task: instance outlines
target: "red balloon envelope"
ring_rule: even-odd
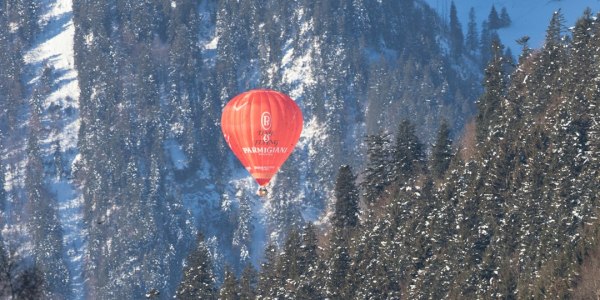
[[[303,125],[302,114],[297,104],[288,96],[275,90],[251,90],[243,93],[230,100],[223,110],[221,122],[222,131],[229,146],[237,157],[259,184],[264,187],[272,178],[292,152],[300,136]]]

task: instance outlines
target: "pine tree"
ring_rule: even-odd
[[[502,27],[501,24],[502,24],[499,16],[494,4],[492,7],[488,16],[488,23],[489,29],[496,30],[494,29],[498,29]]]
[[[564,35],[564,18],[560,10],[554,13],[547,28],[546,33],[545,43],[540,52],[535,58],[535,62],[536,67],[530,76],[536,84],[530,87],[531,92],[531,96],[526,99],[526,105],[532,107],[531,114],[536,115],[543,111],[552,100],[554,93],[546,87],[551,86],[562,87],[566,78],[562,73],[560,66],[564,64],[567,56]]]
[[[45,277],[43,273],[37,266],[35,261],[32,266],[27,267],[19,273],[17,278],[15,278],[17,282],[11,282],[11,289],[12,299],[39,299],[48,297],[47,291],[45,287]],[[26,264],[23,261],[22,264]]]
[[[253,223],[252,222],[252,213],[251,200],[246,193],[242,192],[237,195],[239,203],[238,223],[233,235],[233,245],[241,248],[239,249],[247,248],[251,242],[252,238]],[[240,261],[246,261],[249,259],[247,251],[240,250]]]
[[[8,199],[8,195],[5,189],[5,170],[4,166],[2,162],[0,162],[0,215],[3,215],[7,212],[5,211]],[[3,250],[4,249],[0,249],[0,255]]]
[[[545,44],[544,49],[548,51],[555,51],[555,48],[563,46],[562,41],[563,43],[564,21],[564,17],[561,11],[559,10],[554,12],[549,25],[546,31]]]
[[[500,17],[499,15],[500,21],[500,27],[508,27],[510,26],[512,22],[510,17],[505,6],[501,10]]]
[[[389,176],[389,155],[389,140],[387,135],[383,134],[368,135],[366,139],[367,147],[367,156],[366,167],[364,171],[364,178],[360,185],[363,192],[363,196],[367,203],[370,204],[374,203],[382,194],[390,181]]]
[[[332,219],[333,225],[342,228],[352,228],[358,226],[359,202],[359,196],[357,188],[355,184],[356,179],[349,164],[340,167],[337,178],[335,188],[335,196],[336,200],[335,205],[335,211]]]
[[[393,178],[396,183],[403,185],[413,179],[424,170],[425,164],[425,154],[424,146],[420,141],[416,134],[415,126],[408,120],[403,120],[399,125],[397,130],[393,152],[393,159],[391,163],[392,173]]]
[[[53,162],[55,175],[58,180],[61,180],[65,174],[63,158],[62,157],[62,151],[60,146],[60,142],[58,140],[54,142],[54,147]]]
[[[16,249],[18,245],[13,244],[14,241],[6,242],[0,238],[0,297],[3,299],[39,299],[46,298],[44,286],[45,279],[43,273],[38,267],[35,260],[32,262],[27,258],[23,258],[19,253],[20,251]]]
[[[248,263],[242,272],[239,284],[239,300],[250,300],[256,298],[257,278],[258,274],[252,264]]]
[[[478,101],[479,112],[477,116],[477,138],[478,142],[483,142],[488,138],[488,134],[493,133],[492,123],[499,118],[500,105],[506,92],[506,80],[504,72],[503,74],[504,59],[502,52],[502,46],[498,41],[494,41],[492,45],[493,51],[492,61],[489,64],[485,71],[484,83],[483,84],[485,89],[483,94]]]
[[[170,45],[168,73],[167,79],[169,88],[168,105],[168,119],[172,133],[181,145],[189,161],[188,167],[192,167],[197,164],[197,160],[201,146],[198,129],[201,125],[199,120],[203,110],[198,100],[202,96],[203,86],[201,82],[202,66],[202,59],[200,50],[197,46],[197,29],[200,24],[197,5],[192,1],[183,1],[178,3],[171,13],[170,30]]]
[[[214,277],[212,269],[212,259],[205,243],[203,234],[200,231],[197,236],[196,247],[189,255],[186,261],[186,265],[184,268],[182,280],[177,289],[176,296],[179,299],[217,299],[217,292],[214,281]]]
[[[296,294],[299,299],[322,299],[321,288],[319,285],[322,268],[320,265],[321,260],[318,251],[318,240],[314,225],[312,223],[308,223],[304,228],[302,232],[302,241],[300,255],[300,266],[303,271],[300,277]]]
[[[515,62],[514,57],[512,51],[510,47],[507,47],[503,54],[505,61],[506,62],[504,66],[505,68],[504,72],[506,73],[504,74],[511,74],[515,69]]]
[[[62,232],[58,216],[56,200],[52,196],[45,184],[44,164],[39,139],[41,128],[38,110],[34,107],[31,112],[30,121],[30,132],[27,143],[27,166],[25,174],[25,182],[27,198],[27,213],[30,217],[28,224],[32,240],[35,257],[39,262],[38,267],[45,277],[43,289],[45,297],[65,297],[68,293],[69,276],[67,267],[63,261]]]
[[[22,104],[24,104],[25,94],[24,86],[21,80],[24,63],[22,51],[23,44],[15,40],[13,35],[10,31],[10,24],[14,24],[9,15],[11,13],[3,9],[0,13],[0,48],[2,48],[4,53],[0,57],[0,89],[3,93],[0,93],[0,106],[2,109],[0,115],[7,124],[9,133],[18,127],[17,121]],[[10,4],[3,1],[3,6]]]
[[[386,217],[379,220],[368,220],[368,225],[352,244],[355,251],[352,258],[351,269],[347,279],[348,283],[347,293],[362,299],[372,299],[376,298],[389,299],[400,299],[400,288],[399,283],[402,282],[401,274],[408,271],[409,267],[402,263],[406,262],[402,259],[403,250],[399,244],[405,243],[396,243],[394,235],[397,229],[389,219],[389,213]]]
[[[490,61],[491,57],[491,53],[492,37],[494,31],[490,27],[488,21],[484,21],[481,25],[481,34],[479,38],[479,52],[481,53],[480,62],[483,67],[487,66]]]
[[[316,264],[319,258],[318,248],[318,240],[317,233],[315,227],[312,223],[307,223],[303,229],[301,239],[302,241],[301,246],[300,263],[302,267],[303,273],[312,276],[316,271]]]
[[[285,295],[294,295],[296,292],[299,279],[304,272],[305,267],[302,263],[301,259],[302,243],[299,232],[296,228],[292,228],[288,233],[283,247],[283,251],[277,262],[277,275],[287,284],[283,288],[285,291]]]
[[[15,262],[9,259],[9,253],[6,252],[3,239],[0,244],[0,297],[2,298],[9,299],[13,297],[11,288],[13,277],[12,279],[15,266]],[[4,177],[2,174],[2,180]],[[4,189],[2,187],[2,192]]]
[[[457,15],[456,6],[452,0],[450,11],[450,33],[451,49],[451,53],[453,57],[458,58],[463,52],[464,41],[464,37],[462,29],[462,25],[461,25]]]
[[[26,44],[30,44],[33,40],[35,35],[39,30],[38,23],[40,12],[39,4],[35,1],[31,0],[17,0],[8,5],[8,12],[11,22],[17,23],[17,31],[18,35]]]
[[[517,43],[522,47],[520,56],[519,57],[519,63],[522,64],[526,58],[530,55],[532,51],[529,46],[528,42],[530,38],[530,37],[526,35],[516,40]]]
[[[467,51],[471,54],[476,53],[479,47],[479,37],[477,27],[476,17],[475,13],[475,9],[471,6],[469,13],[469,19],[466,38],[465,45]]]
[[[432,150],[430,161],[430,170],[433,177],[438,179],[442,178],[446,171],[449,167],[452,159],[453,154],[452,145],[452,141],[450,138],[450,129],[447,121],[443,120],[438,131],[438,133],[435,144],[433,145]]]
[[[281,281],[278,273],[277,272],[277,248],[270,242],[265,249],[265,258],[261,264],[259,277],[257,285],[256,293],[258,298],[274,298],[278,297],[279,293],[279,289],[281,286]]]
[[[323,282],[324,286],[324,294],[327,298],[340,299],[346,299],[351,296],[348,290],[348,277],[350,270],[351,261],[348,244],[349,244],[348,235],[339,230],[334,229],[332,235],[330,243],[329,254],[326,263],[327,272]]]
[[[231,270],[229,266],[226,266],[225,270],[224,281],[220,289],[219,299],[226,300],[236,300],[240,299],[240,294],[238,290],[238,284],[235,275]]]

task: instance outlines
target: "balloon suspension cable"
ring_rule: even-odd
[[[267,196],[268,192],[268,190],[264,187],[262,186],[258,189],[257,194],[258,196],[263,197]]]

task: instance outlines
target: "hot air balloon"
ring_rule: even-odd
[[[292,152],[301,134],[303,123],[302,114],[298,106],[289,96],[277,91],[265,89],[257,89],[248,91],[236,96],[227,103],[222,112],[221,125],[225,140],[233,152],[260,186],[258,193],[261,197],[267,194],[266,186]]]

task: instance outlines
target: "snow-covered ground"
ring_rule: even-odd
[[[546,30],[553,13],[560,9],[565,18],[565,26],[570,27],[574,25],[577,19],[581,16],[587,7],[591,8],[594,15],[600,11],[600,0],[572,0],[568,1],[552,0],[495,0],[491,1],[473,0],[454,0],[461,23],[463,27],[463,31],[466,33],[470,8],[474,8],[477,20],[478,31],[480,32],[482,22],[487,19],[493,4],[499,13],[505,7],[512,21],[511,27],[500,29],[498,32],[503,43],[512,49],[514,55],[518,55],[521,49],[516,40],[526,35],[530,37],[529,44],[530,48],[540,48],[543,44]],[[423,0],[436,10],[442,17],[448,19],[452,0]]]
[[[30,77],[29,86],[34,87],[38,81],[43,70],[47,65],[53,69],[53,87],[52,92],[43,104],[43,108],[56,107],[69,113],[61,114],[62,119],[57,123],[60,128],[48,131],[48,135],[43,137],[42,143],[47,155],[52,155],[55,143],[59,142],[65,164],[70,165],[77,155],[77,143],[79,126],[78,109],[79,88],[77,80],[77,73],[74,67],[74,54],[73,45],[74,31],[72,7],[72,0],[44,0],[41,5],[42,15],[40,19],[41,30],[32,48],[26,53],[24,57]],[[55,195],[59,205],[59,215],[64,235],[63,242],[65,259],[68,265],[71,279],[73,299],[81,299],[84,295],[83,259],[86,245],[82,208],[83,200],[68,175],[49,180],[51,190]]]

